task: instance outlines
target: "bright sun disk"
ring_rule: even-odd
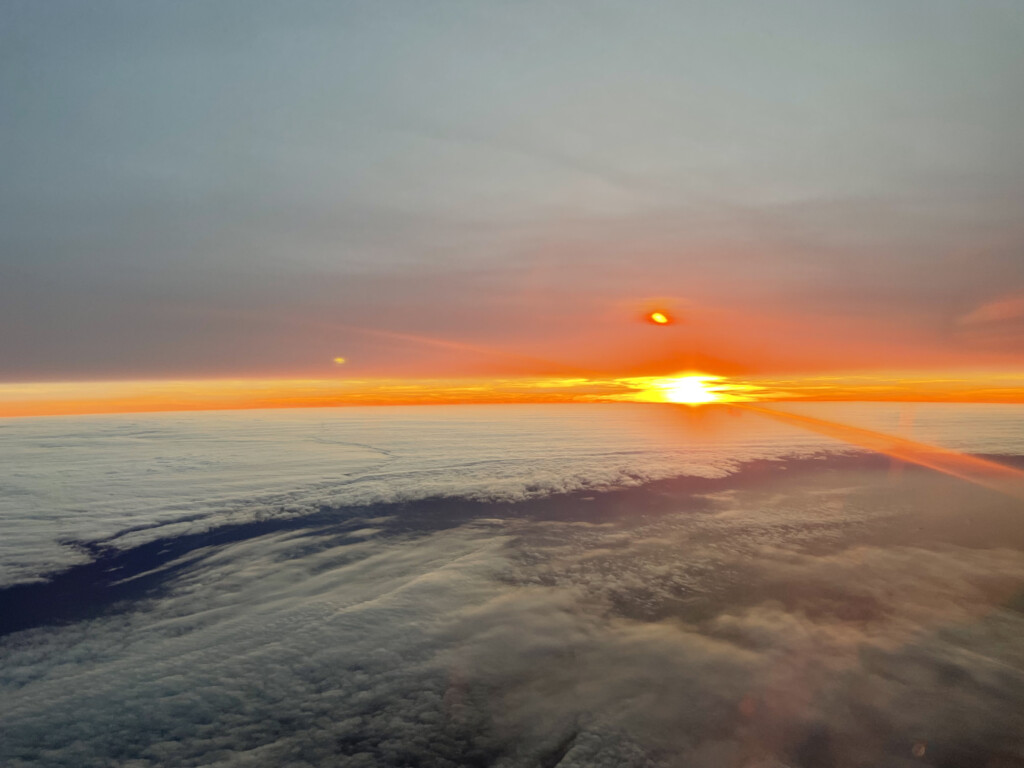
[[[712,390],[708,388],[708,384],[717,380],[717,377],[697,376],[683,376],[664,380],[659,386],[665,398],[669,402],[693,405],[715,402],[719,399],[717,394]]]

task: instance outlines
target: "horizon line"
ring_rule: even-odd
[[[619,402],[663,402],[658,392],[676,378],[696,375],[715,380],[712,388],[723,402],[773,403],[778,402],[884,402],[973,404],[1024,404],[1024,372],[863,372],[785,377],[723,377],[683,370],[670,376],[586,378],[525,377],[453,378],[264,378],[166,379],[0,383],[0,418],[127,413],[259,410],[372,406],[541,404]]]

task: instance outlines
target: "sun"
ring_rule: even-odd
[[[692,406],[749,402],[763,398],[765,390],[763,386],[729,380],[724,377],[690,370],[671,376],[655,376],[620,378],[613,381],[627,390],[621,393],[605,395],[601,399],[634,402],[682,404]]]
[[[648,314],[647,318],[649,322],[659,325],[665,325],[671,323],[671,317],[665,312],[659,311],[655,311]]]
[[[658,383],[666,401],[676,403],[694,405],[716,402],[720,399],[714,390],[708,388],[708,384],[717,380],[718,377],[692,375],[665,379]]]

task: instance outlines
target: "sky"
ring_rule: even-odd
[[[0,383],[233,380],[396,381],[544,377],[614,380],[691,370],[753,380],[927,372],[926,377],[1013,375],[1024,370],[1024,6],[1014,0],[863,2],[306,2],[8,2],[0,13]],[[668,312],[675,322],[661,328],[642,321],[652,308]]]

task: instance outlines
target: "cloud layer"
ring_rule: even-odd
[[[382,520],[343,535],[322,528],[285,532],[211,549],[175,577],[169,592],[127,611],[56,629],[42,628],[9,636],[2,646],[3,758],[11,766],[293,765],[547,766],[900,765],[996,765],[1023,759],[1024,661],[1018,640],[1024,625],[1017,603],[1024,574],[1018,503],[919,471],[897,479],[872,469],[826,465],[739,483],[706,499],[677,496],[674,510],[624,504],[603,522],[495,514],[440,531],[409,529],[397,535]]]

